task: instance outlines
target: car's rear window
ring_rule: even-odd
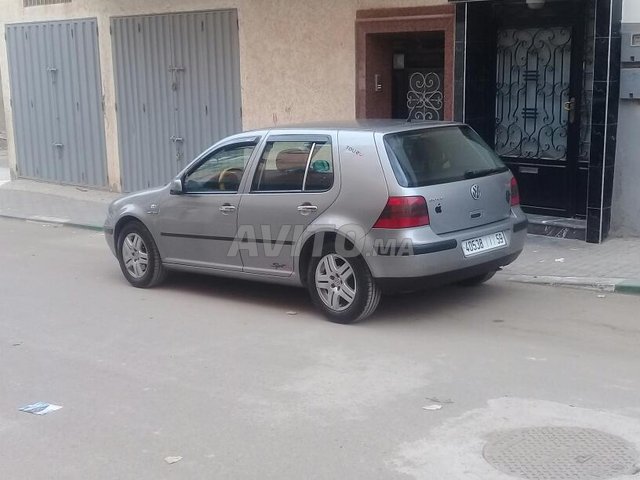
[[[409,131],[384,135],[384,141],[393,171],[399,184],[405,187],[417,187],[450,182],[507,171],[507,169],[495,152],[469,126],[448,126]]]

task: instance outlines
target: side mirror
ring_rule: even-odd
[[[183,186],[182,182],[180,178],[176,178],[171,182],[170,187],[170,194],[173,195],[181,195],[184,193]]]

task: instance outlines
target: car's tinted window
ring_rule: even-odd
[[[417,130],[385,135],[384,140],[386,148],[394,173],[399,184],[405,187],[416,187],[449,182],[501,172],[507,169],[495,152],[468,126],[451,126]]]
[[[233,145],[216,150],[191,172],[186,176],[184,184],[186,193],[211,192],[217,192],[221,191],[230,192],[237,192],[247,163],[256,144],[250,144],[244,143],[240,145]]]
[[[269,141],[265,147],[256,170],[252,185],[252,191],[258,192],[273,191],[324,191],[330,189],[333,184],[333,164],[331,144],[327,141]]]

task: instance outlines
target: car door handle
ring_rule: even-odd
[[[317,211],[318,207],[309,203],[305,203],[297,207],[297,211],[301,214],[304,215],[308,215],[312,213]]]
[[[226,215],[228,214],[236,211],[236,207],[230,204],[225,204],[219,207],[220,212],[221,212]]]

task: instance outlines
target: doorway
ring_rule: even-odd
[[[587,62],[587,12],[583,1],[546,2],[544,9],[532,10],[524,3],[485,2],[468,5],[464,41],[465,49],[460,59],[464,64],[464,107],[458,117],[476,129],[508,165],[519,183],[523,209],[528,213],[554,217],[585,218],[587,200],[588,144],[583,139],[588,136],[590,120],[590,101],[583,93],[591,88],[584,79]]]
[[[453,120],[453,70],[455,41],[454,37],[455,11],[454,6],[446,6],[371,10],[358,11],[356,18],[356,118],[394,118],[412,120]]]
[[[580,115],[583,71],[582,60],[583,49],[581,15],[519,20],[518,14],[503,20],[496,31],[495,149],[511,169],[520,185],[523,208],[532,213],[573,218],[586,203],[586,190],[578,187],[578,161],[580,145]]]
[[[98,21],[94,18],[86,19],[16,24],[6,25],[6,34],[13,116],[18,176],[57,183],[98,187],[107,187],[107,167],[98,40]]]
[[[111,19],[120,157],[121,161],[123,191],[127,192],[166,184],[195,157],[218,140],[242,130],[240,66],[237,14],[236,10],[221,10],[124,17],[115,17]]]
[[[392,118],[410,120],[444,120],[444,32],[423,32],[421,33],[400,34],[390,39],[392,46],[392,57],[390,61],[392,65]]]

